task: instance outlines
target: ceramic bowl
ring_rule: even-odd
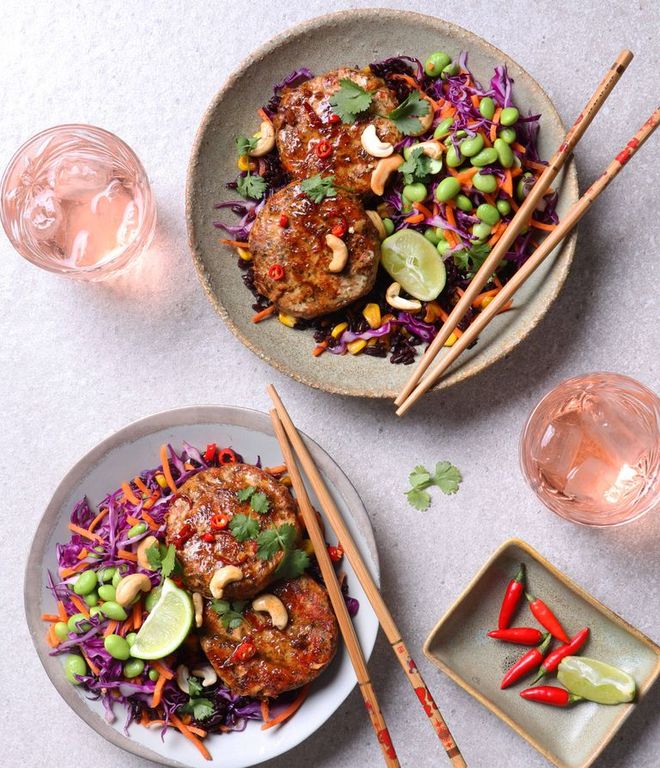
[[[162,741],[159,731],[132,724],[127,735],[123,733],[124,714],[119,705],[115,705],[117,720],[111,724],[104,719],[101,703],[92,701],[65,679],[61,657],[50,656],[44,637],[45,630],[40,614],[53,611],[53,600],[46,587],[47,571],[56,572],[55,543],[68,540],[67,522],[74,503],[86,494],[92,506],[138,471],[159,464],[158,454],[161,443],[170,442],[178,449],[184,439],[196,446],[205,446],[210,442],[233,447],[251,462],[260,456],[265,466],[281,464],[281,455],[268,415],[247,409],[221,406],[199,406],[175,409],[147,417],[124,428],[100,443],[79,461],[61,481],[45,511],[31,545],[24,585],[25,610],[30,633],[36,650],[48,676],[62,697],[78,716],[108,741],[143,758],[171,766],[198,768],[210,765],[191,744],[176,731],[170,730]],[[282,727],[261,732],[258,722],[249,722],[245,732],[210,736],[206,744],[214,758],[211,764],[229,768],[246,768],[278,755],[297,745],[320,727],[336,710],[352,690],[357,680],[345,649],[341,647],[331,665],[313,684],[309,697],[294,718]],[[357,493],[341,470],[319,446],[306,437],[307,445],[326,481],[374,577],[378,580],[378,559],[369,519]],[[350,592],[361,604],[354,623],[365,657],[369,658],[378,632],[378,621],[350,565],[344,562]],[[319,508],[310,488],[310,499]]]
[[[235,137],[257,129],[256,110],[269,100],[274,84],[298,67],[307,66],[316,74],[344,65],[362,66],[397,54],[412,54],[422,58],[431,51],[444,49],[456,56],[462,50],[469,51],[469,66],[480,81],[488,82],[496,65],[505,63],[515,81],[516,100],[527,109],[542,114],[539,144],[541,156],[549,158],[566,133],[559,116],[549,97],[532,77],[504,53],[472,33],[436,18],[411,12],[378,8],[343,11],[307,21],[276,37],[249,56],[219,90],[203,118],[193,146],[187,179],[186,212],[190,249],[205,293],[232,332],[262,359],[297,380],[328,392],[367,397],[395,397],[410,375],[411,366],[393,365],[388,360],[361,355],[312,357],[312,331],[293,331],[275,320],[252,324],[252,298],[242,281],[234,250],[218,243],[222,233],[212,225],[219,216],[213,204],[237,196],[225,188],[225,182],[237,176]],[[537,271],[517,294],[513,310],[499,316],[482,334],[477,345],[464,353],[438,385],[442,389],[472,376],[509,353],[538,323],[564,283],[575,248],[575,232]],[[572,163],[554,185],[560,192],[558,212],[561,218],[578,196],[577,174]]]
[[[506,542],[493,554],[430,634],[424,646],[424,653],[434,664],[524,738],[558,768],[588,768],[611,740],[637,704],[609,706],[584,701],[566,710],[524,701],[517,693],[531,684],[532,675],[504,691],[499,688],[505,670],[526,651],[526,647],[498,642],[486,636],[487,630],[496,628],[500,605],[507,584],[522,563],[526,565],[529,588],[551,606],[570,637],[586,625],[592,630],[583,655],[597,658],[623,669],[633,676],[638,686],[638,699],[643,697],[660,673],[660,648],[654,643],[574,583],[523,541],[514,539]],[[521,605],[514,624],[520,626],[539,626],[526,606]],[[546,684],[558,685],[555,677],[549,677]]]

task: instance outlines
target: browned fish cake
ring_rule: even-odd
[[[318,204],[311,201],[301,190],[298,182],[293,182],[270,197],[257,217],[250,232],[249,245],[253,259],[254,279],[257,290],[272,301],[279,310],[296,317],[313,318],[335,311],[351,303],[368,293],[374,285],[380,256],[380,242],[376,231],[361,202],[357,197],[338,189],[336,197],[327,197]],[[336,225],[346,230],[342,237],[348,249],[348,260],[342,272],[330,272],[328,268],[332,257],[332,252],[326,242],[326,237]],[[283,214],[287,217],[287,226],[281,226],[280,219]],[[273,267],[284,271],[279,275],[271,273]]]
[[[206,605],[201,641],[202,648],[225,685],[235,694],[253,697],[274,697],[284,692],[300,687],[313,680],[325,669],[335,655],[338,641],[338,626],[325,588],[306,575],[295,579],[278,582],[269,590],[285,604],[289,621],[283,630],[273,627],[269,614],[254,611],[249,607],[245,610],[243,623],[233,630],[225,629],[220,616],[210,605]],[[248,658],[240,660],[245,645],[249,648]]]
[[[211,519],[217,515],[225,515],[229,520],[238,513],[248,515],[258,521],[260,531],[287,523],[292,524],[300,535],[295,503],[288,489],[268,474],[253,465],[235,464],[205,470],[189,479],[178,490],[167,513],[166,540],[177,547],[177,557],[183,568],[183,580],[189,590],[210,596],[209,583],[215,571],[226,565],[238,566],[243,572],[242,580],[230,583],[224,588],[224,596],[230,599],[248,598],[263,590],[272,580],[283,555],[281,551],[268,560],[261,560],[256,556],[257,546],[253,538],[243,542],[238,542],[228,527],[219,531],[212,530]],[[252,510],[249,501],[241,502],[236,493],[250,486],[266,495],[270,508],[264,515]]]
[[[375,76],[368,70],[341,68],[316,77],[291,88],[283,89],[273,121],[276,134],[276,144],[283,167],[296,179],[308,178],[318,173],[335,175],[336,183],[359,194],[370,192],[370,178],[378,160],[365,151],[360,141],[363,130],[370,122],[375,125],[378,137],[383,141],[395,144],[402,139],[402,135],[391,121],[384,117],[397,106],[396,97],[381,78]],[[341,79],[349,79],[374,95],[369,109],[352,124],[345,124],[334,118],[329,99],[339,89]],[[330,143],[332,150],[327,157],[318,157],[317,148],[322,140]]]

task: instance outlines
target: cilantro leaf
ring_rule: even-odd
[[[231,610],[224,614],[221,618],[222,623],[225,629],[233,630],[239,627],[243,622],[243,615],[239,612]]]
[[[405,494],[408,501],[413,507],[421,511],[427,510],[431,502],[431,496],[427,491],[416,488],[412,488]]]
[[[419,131],[421,127],[421,122],[418,117],[427,115],[431,107],[428,101],[422,98],[416,89],[410,93],[402,103],[388,114],[388,117],[404,135],[410,135]]]
[[[163,577],[168,577],[174,572],[177,566],[176,551],[174,545],[170,544],[167,548],[167,552],[162,557],[160,569]]]
[[[326,197],[335,197],[337,193],[334,184],[334,175],[322,177],[318,174],[305,180],[300,183],[301,191],[313,202],[318,204]]]
[[[453,257],[455,265],[463,271],[469,274],[475,273],[480,268],[490,252],[491,248],[487,243],[477,243],[469,248],[465,248],[458,251],[454,252]]]
[[[257,552],[257,557],[262,560],[269,560],[280,550],[286,551],[291,548],[296,536],[296,529],[291,523],[285,523],[275,528],[270,528],[260,532],[257,538],[258,549]]]
[[[423,466],[419,465],[414,468],[414,469],[409,476],[409,480],[412,487],[415,488],[422,489],[427,487],[432,484],[431,474]]]
[[[188,676],[189,695],[192,697],[197,697],[201,695],[202,691],[202,686],[201,682],[197,677],[193,676]]]
[[[356,117],[367,110],[372,102],[373,94],[365,90],[358,84],[348,78],[344,78],[339,81],[340,87],[331,97],[329,101],[333,112],[339,116],[343,123],[349,124],[355,122]]]
[[[257,492],[252,495],[250,501],[250,505],[252,509],[256,512],[260,514],[265,514],[269,511],[270,505],[267,497],[265,493],[261,492]]]
[[[184,714],[191,714],[196,721],[202,721],[209,718],[213,713],[213,704],[208,698],[202,697],[191,697],[187,703],[181,707],[179,711]]]
[[[277,568],[275,573],[277,578],[290,579],[296,578],[302,574],[308,567],[310,562],[310,558],[306,552],[300,549],[295,549],[287,552]]]
[[[240,542],[257,538],[259,531],[259,525],[257,521],[249,515],[241,514],[235,514],[229,524],[229,528],[236,540]]]
[[[241,501],[247,501],[253,495],[257,488],[253,486],[247,486],[247,487],[236,492],[237,497]]]
[[[155,543],[146,550],[147,560],[154,570],[160,570],[164,578],[170,576],[173,572],[180,571],[180,565],[176,558],[176,550],[174,546],[170,544],[169,546],[163,544]]]
[[[255,150],[259,139],[256,137],[248,137],[241,135],[236,138],[236,142],[237,152],[239,156],[249,155],[253,151]]]
[[[147,558],[149,563],[154,570],[160,570],[162,557],[161,558],[160,546],[157,542],[152,545],[146,551]]]
[[[264,197],[267,185],[265,179],[259,175],[254,175],[248,172],[244,175],[238,176],[236,180],[237,188],[238,193],[243,197],[258,200]]]
[[[215,600],[211,602],[211,606],[218,614],[225,629],[233,630],[240,626],[244,620],[243,613],[248,601],[238,601],[231,603],[225,600]]]
[[[439,487],[442,492],[448,495],[456,493],[458,491],[462,478],[460,471],[448,461],[444,461],[436,463],[435,473],[433,477],[434,484]]]
[[[432,159],[426,155],[420,147],[412,150],[407,160],[402,163],[399,168],[399,172],[403,174],[405,184],[410,184],[416,181],[424,181],[432,173]]]
[[[211,608],[220,616],[230,610],[231,606],[229,601],[221,599],[213,599],[210,604]]]

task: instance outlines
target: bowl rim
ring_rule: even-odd
[[[429,633],[423,645],[423,652],[426,658],[487,709],[498,717],[546,758],[550,762],[558,768],[572,768],[545,747],[496,704],[487,699],[481,692],[443,661],[433,654],[431,646],[444,625],[456,611],[492,565],[507,549],[517,547],[530,557],[579,597],[650,649],[656,656],[656,663],[653,671],[643,685],[639,685],[635,702],[623,705],[620,715],[610,726],[608,731],[592,753],[580,764],[579,768],[589,768],[610,742],[633,711],[634,706],[653,685],[660,674],[660,646],[639,630],[594,597],[550,562],[533,547],[522,539],[514,537],[505,541],[491,554]]]
[[[285,29],[256,48],[234,69],[214,96],[204,113],[195,133],[186,175],[185,198],[185,215],[189,247],[198,278],[208,299],[221,319],[240,342],[267,364],[298,382],[319,390],[334,394],[375,399],[392,399],[398,395],[398,389],[347,388],[323,382],[319,377],[314,378],[272,357],[265,347],[249,339],[238,326],[211,287],[208,274],[205,269],[202,251],[196,244],[196,229],[193,212],[193,193],[199,157],[205,134],[216,110],[234,84],[251,66],[283,44],[292,36],[316,31],[320,28],[350,17],[359,20],[388,17],[394,23],[413,20],[474,41],[499,60],[523,73],[550,105],[549,119],[554,120],[565,134],[566,128],[553,102],[543,87],[523,67],[494,45],[471,31],[440,18],[421,13],[388,8],[363,8],[342,10],[313,17]],[[533,312],[510,344],[496,351],[486,345],[480,359],[476,358],[472,369],[460,365],[433,387],[432,391],[441,390],[471,378],[501,359],[506,358],[518,344],[528,337],[548,311],[558,296],[567,278],[576,251],[577,233],[576,227],[563,241],[553,259],[553,284],[547,301]],[[562,185],[568,195],[578,200],[579,190],[575,160],[571,159],[564,167]]]

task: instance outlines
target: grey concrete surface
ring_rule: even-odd
[[[423,639],[489,554],[509,536],[521,536],[628,621],[659,641],[659,515],[608,532],[575,527],[543,509],[521,478],[517,457],[518,437],[529,409],[547,389],[567,376],[602,369],[627,373],[658,389],[658,140],[651,140],[582,223],[574,267],[560,298],[534,333],[509,358],[476,379],[426,401],[404,421],[397,421],[389,404],[336,398],[307,389],[269,369],[239,344],[213,312],[199,286],[188,254],[183,212],[184,177],[193,134],[206,105],[231,70],[254,47],[299,20],[331,10],[368,4],[311,0],[304,3],[103,2],[10,2],[2,4],[0,162],[3,166],[19,143],[46,125],[76,121],[99,124],[119,134],[139,153],[152,179],[159,210],[158,234],[150,257],[116,283],[92,287],[61,279],[26,264],[0,237],[0,433],[2,437],[0,560],[3,584],[0,660],[2,764],[11,768],[51,765],[147,768],[147,763],[118,751],[90,731],[62,703],[40,667],[25,628],[22,605],[22,580],[28,543],[45,504],[68,466],[106,434],[145,414],[179,405],[218,401],[266,409],[265,382],[275,382],[300,426],[332,453],[351,477],[370,512],[382,557],[384,591],[471,768],[543,768],[546,760],[420,657]],[[649,0],[602,2],[385,2],[379,3],[436,14],[476,32],[510,54],[544,85],[566,121],[572,119],[621,47],[631,47],[637,57],[578,149],[577,161],[583,190],[657,103],[659,6]],[[382,637],[370,667],[404,767],[447,765]],[[380,757],[356,692],[315,736],[267,768],[379,766]],[[657,766],[660,749],[658,685],[596,764],[601,768]],[[402,495],[410,467],[447,458],[461,468],[465,479],[458,496],[436,499],[425,514],[409,508]]]

